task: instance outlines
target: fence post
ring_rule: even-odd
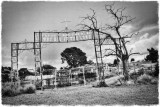
[[[55,89],[57,89],[57,70],[55,70],[55,79],[54,86],[55,84]]]
[[[86,84],[85,75],[85,69],[84,68],[86,67],[83,67],[83,73],[84,85]]]

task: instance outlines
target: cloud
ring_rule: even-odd
[[[158,30],[159,26],[158,28],[158,25],[151,25],[149,26],[144,27],[139,31],[141,32],[145,32],[148,31],[146,32],[154,30]]]
[[[136,29],[133,25],[129,24],[125,25],[123,25],[120,29],[121,34],[125,36],[126,35],[131,33]]]
[[[97,14],[100,19],[100,23],[105,24],[107,20],[108,23],[113,21],[108,18],[108,14],[104,15],[104,11],[102,11],[103,5],[104,7],[104,2],[99,2],[94,3],[90,2],[88,3],[78,2],[58,3],[49,3],[51,2],[45,3],[31,3],[33,2],[19,3],[20,2],[14,3],[6,2],[2,4],[3,13],[2,14],[2,46],[5,46],[5,49],[2,49],[2,58],[3,64],[10,64],[10,43],[16,42],[20,42],[26,38],[29,41],[33,41],[33,31],[53,30],[57,30],[59,31],[65,28],[61,23],[67,16],[67,19],[72,21],[68,26],[72,29],[76,29],[72,26],[76,25],[82,20],[77,18],[80,16],[86,16],[90,12],[89,8],[94,8]],[[136,51],[146,51],[147,46],[153,46],[158,48],[157,36],[158,32],[158,28],[157,24],[158,20],[158,13],[157,15],[158,7],[158,2],[117,2],[116,4],[121,7],[122,4],[129,7],[125,10],[130,14],[128,15],[132,15],[137,18],[133,23],[123,26],[122,31],[124,35],[131,33],[135,31],[141,31],[141,35],[135,37],[135,44],[132,44],[132,47],[135,47]],[[42,58],[44,62],[52,65],[57,66],[61,65],[60,53],[66,48],[75,46],[81,49],[85,52],[88,59],[93,59],[95,62],[95,52],[93,43],[85,42],[77,42],[79,43],[60,44],[56,44],[48,45],[46,48],[42,49]],[[29,54],[25,52],[19,56],[19,61],[20,65],[27,66],[32,66],[34,69],[34,58],[33,53]],[[106,61],[108,61],[113,58],[109,57]],[[113,33],[114,36],[117,35]],[[108,32],[111,33],[113,32]]]
[[[35,66],[34,60],[34,56],[33,52],[27,51],[25,51],[21,53],[18,55],[18,60],[19,68],[34,68]]]
[[[2,48],[1,56],[2,54],[2,60],[1,58],[2,62],[2,66],[11,66],[11,58],[10,54],[11,56],[10,52],[10,48],[9,50],[6,46],[2,46],[1,50]]]
[[[145,34],[139,38],[140,40],[145,39],[147,39],[149,36],[149,34],[147,33]]]
[[[135,21],[137,22],[137,26],[135,26],[139,29],[143,28],[147,26],[154,25],[158,25],[158,4],[155,0],[155,2],[137,2],[137,4],[135,4],[134,9],[132,11],[136,12],[135,13],[136,20]]]
[[[159,33],[155,34],[157,35],[150,36],[150,39],[149,37],[148,39],[149,35],[150,34],[146,33],[140,37],[139,41],[137,41],[133,44],[132,44],[131,48],[132,46],[134,48],[134,52],[146,53],[147,52],[147,48],[151,48],[152,47],[157,49],[159,41]]]

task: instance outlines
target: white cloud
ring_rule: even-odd
[[[132,31],[136,29],[135,28],[133,25],[129,24],[125,25],[123,25],[120,29],[121,34],[124,36],[128,34],[132,33]]]
[[[144,35],[140,37],[140,41],[142,39],[146,39],[150,36],[148,35],[150,34],[146,33]]]
[[[144,27],[139,31],[141,32],[145,32],[150,30],[154,30],[159,28],[158,25],[151,25],[149,26]]]
[[[134,52],[146,53],[147,52],[147,48],[152,48],[150,47],[157,48],[159,39],[159,35],[157,32],[157,34],[150,37],[151,38],[146,38],[150,35],[147,33],[145,34],[141,37],[142,38],[138,40],[140,41],[136,41],[133,45],[132,43],[132,46],[130,46],[134,48]]]

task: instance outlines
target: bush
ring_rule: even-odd
[[[156,63],[155,68],[155,70],[150,70],[152,71],[148,72],[148,74],[154,77],[159,77],[159,67],[158,63]]]
[[[158,78],[154,78],[151,80],[151,84],[158,84]]]
[[[138,83],[146,84],[151,82],[152,78],[150,75],[144,74],[140,76],[139,76],[137,80]]]
[[[2,89],[2,96],[15,96],[21,94],[23,89],[21,86],[19,86],[16,84],[10,82],[6,82],[8,83],[3,84]]]
[[[159,63],[157,63],[155,69],[154,75],[155,77],[159,77]]]
[[[80,79],[79,80],[79,84],[84,84],[84,80],[82,78]]]
[[[137,71],[139,72],[134,72],[130,73],[129,77],[130,75],[130,79],[137,80],[138,77],[144,74],[144,69],[142,68]]]
[[[14,96],[24,93],[35,93],[36,89],[35,85],[31,84],[26,85],[25,87],[21,87],[21,86],[17,84],[19,83],[14,83],[8,82],[9,83],[4,83],[2,86],[2,95],[3,97],[8,96]]]
[[[93,85],[93,87],[108,87],[108,85],[104,82],[106,81],[98,81],[100,82],[95,82]]]
[[[144,72],[144,68],[142,68],[138,70],[137,75],[141,76],[142,75],[143,75],[145,71]]]
[[[29,84],[25,86],[23,90],[23,93],[29,93],[27,94],[35,93],[36,89],[35,85],[31,84]]]
[[[4,88],[3,86],[2,91],[2,96],[15,96],[15,92],[8,86],[9,87],[7,87]]]

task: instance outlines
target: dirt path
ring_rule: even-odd
[[[134,86],[128,86],[112,87],[98,88],[94,88],[90,86],[72,87],[63,88],[55,90],[46,90],[42,92],[43,91],[38,91],[34,94],[25,94],[14,97],[10,97],[2,98],[2,104],[17,105],[35,105],[39,104],[48,105],[113,105],[117,104],[124,105],[143,105],[158,104],[158,90],[157,85],[138,85]]]

